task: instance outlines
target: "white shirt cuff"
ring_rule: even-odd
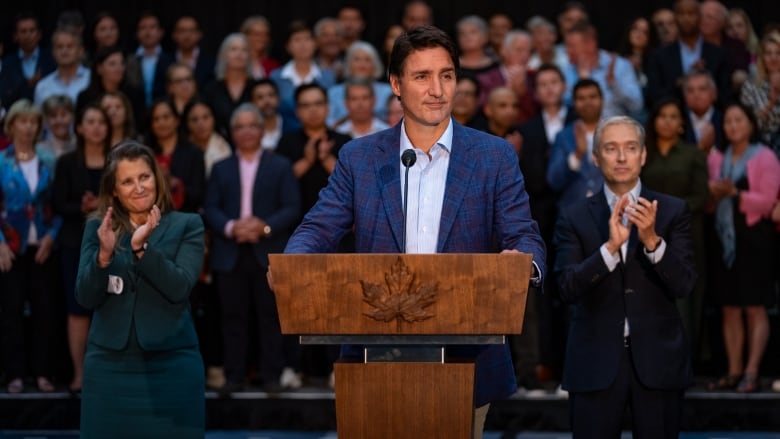
[[[654,252],[648,252],[647,248],[643,249],[644,253],[650,262],[654,264],[658,263],[662,258],[665,252],[666,246],[665,240],[661,237],[661,242],[657,247]]]
[[[236,220],[230,220],[225,224],[223,232],[225,236],[229,238],[233,238],[233,229],[235,221]]]
[[[610,254],[606,248],[606,244],[603,244],[600,248],[600,250],[603,260],[607,267],[611,273],[617,266],[620,261],[620,254],[619,256],[620,249],[616,252],[614,254]]]
[[[539,267],[535,261],[531,261],[535,269],[536,276],[531,278],[530,277],[530,281],[531,285],[537,287],[541,285],[542,281],[542,274],[539,268]]]

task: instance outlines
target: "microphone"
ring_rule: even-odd
[[[405,169],[404,197],[403,210],[404,217],[403,224],[403,247],[402,252],[405,253],[407,252],[406,246],[407,242],[406,236],[407,226],[407,217],[408,195],[408,178],[409,170],[416,162],[416,152],[412,149],[406,149],[402,154],[401,161]]]

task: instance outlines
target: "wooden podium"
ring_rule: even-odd
[[[532,256],[525,254],[322,254],[292,255],[273,254],[269,257],[282,333],[301,335],[302,344],[355,344],[360,357],[341,359],[334,365],[338,438],[472,438],[474,410],[474,358],[449,358],[446,345],[505,343],[505,334],[521,334]]]

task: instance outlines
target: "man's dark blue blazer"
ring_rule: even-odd
[[[658,200],[655,231],[667,244],[664,255],[657,264],[651,264],[637,235],[636,226],[632,227],[625,261],[609,272],[600,252],[601,245],[608,241],[610,209],[603,191],[562,211],[556,228],[555,239],[557,254],[555,268],[562,300],[570,305],[570,321],[562,386],[572,392],[586,392],[607,389],[614,381],[624,349],[624,318],[629,318],[631,351],[637,379],[648,388],[660,390],[682,390],[691,383],[692,374],[687,343],[675,301],[692,291],[697,276],[693,264],[689,214],[684,200],[643,189],[639,195],[651,201]]]
[[[263,151],[256,175],[252,197],[252,207],[253,215],[265,221],[272,229],[271,236],[258,241],[253,247],[256,260],[263,268],[268,266],[267,254],[282,252],[290,232],[300,217],[300,191],[289,161],[285,158],[269,151]],[[235,240],[224,235],[224,229],[227,222],[240,217],[241,203],[241,187],[238,157],[233,155],[213,165],[207,187],[204,208],[204,218],[209,227],[213,230],[210,260],[211,268],[217,272],[228,272],[234,269],[238,259],[239,247]]]
[[[592,161],[590,157],[582,157],[579,171],[572,171],[568,164],[568,157],[576,148],[576,141],[574,129],[574,122],[567,124],[557,135],[551,150],[551,155],[547,169],[547,181],[551,188],[559,194],[558,203],[559,208],[565,207],[599,191],[603,186],[603,175],[600,170]]]
[[[0,99],[4,108],[8,108],[17,100],[23,98],[33,100],[35,86],[31,87],[28,82],[23,73],[21,60],[18,55],[18,51],[15,49],[2,57],[2,68],[0,71]],[[50,49],[39,46],[39,54],[35,69],[40,73],[39,80],[56,70],[57,66]]]
[[[437,246],[438,253],[489,253],[495,251],[494,236],[501,249],[515,249],[532,255],[541,272],[545,273],[545,248],[536,224],[532,219],[523,178],[512,146],[504,140],[463,126],[453,122],[453,137]],[[335,169],[315,206],[308,212],[288,243],[285,253],[326,253],[335,251],[341,238],[355,226],[356,251],[360,253],[402,253],[404,211],[402,207],[400,160],[400,122],[395,127],[351,141],[342,147]],[[479,406],[511,395],[517,388],[509,350],[506,345],[485,346],[448,348],[448,353],[457,356],[476,356],[476,376],[475,405]]]

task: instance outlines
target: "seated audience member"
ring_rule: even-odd
[[[762,141],[780,156],[780,32],[776,31],[769,33],[762,39],[758,54],[756,76],[743,84],[740,101],[751,109],[757,117],[758,127],[758,133]]]
[[[281,66],[280,62],[271,57],[271,31],[270,24],[264,16],[257,15],[246,18],[240,28],[240,32],[246,36],[249,45],[251,73],[252,78],[257,80],[270,77],[271,73]]]
[[[642,111],[644,105],[644,101],[639,81],[630,62],[624,58],[598,48],[598,40],[595,27],[588,23],[582,22],[572,27],[565,35],[565,43],[570,62],[568,66],[562,69],[568,85],[571,89],[579,79],[590,78],[598,83],[603,93],[603,116],[607,117],[615,115],[636,115]],[[571,97],[567,92],[566,102],[570,102]]]
[[[268,254],[281,252],[289,235],[300,218],[300,192],[289,161],[260,147],[263,122],[259,112],[250,102],[238,106],[231,118],[230,127],[236,150],[234,155],[214,166],[209,182],[205,201],[204,218],[212,233],[211,266],[216,275],[216,283],[221,303],[224,344],[225,392],[243,389],[247,381],[247,349],[249,342],[250,321],[254,321],[259,354],[256,372],[266,391],[281,391],[280,379],[284,365],[283,341],[274,296],[267,283]]]
[[[344,77],[345,81],[355,80],[370,81],[377,102],[373,110],[375,117],[384,118],[386,114],[384,103],[388,97],[392,95],[392,91],[390,85],[382,79],[384,75],[384,66],[375,48],[370,43],[363,41],[356,41],[347,51],[345,58],[345,66]],[[345,104],[345,82],[331,86],[328,90],[328,95],[330,110],[328,116],[328,126],[334,126],[344,119],[348,113]]]
[[[734,390],[745,393],[758,391],[760,387],[759,372],[770,331],[766,307],[775,290],[777,228],[771,220],[771,212],[777,201],[780,188],[780,162],[771,150],[757,141],[757,123],[750,109],[740,104],[731,104],[724,110],[724,127],[727,146],[724,152],[714,149],[708,156],[710,183],[709,188],[716,205],[715,215],[716,243],[719,248],[710,271],[713,275],[713,287],[722,307],[723,335],[728,363],[727,374],[709,385],[710,390]],[[747,343],[747,361],[742,360]]]
[[[390,127],[394,126],[401,121],[404,115],[403,108],[401,103],[397,96],[392,95],[388,97],[386,104],[387,112],[386,122]]]
[[[37,147],[47,151],[57,158],[76,149],[76,138],[73,132],[73,125],[75,110],[73,102],[69,97],[62,95],[53,95],[44,101],[42,109],[44,120],[44,127],[47,134],[44,140],[38,143]]]
[[[714,145],[722,146],[723,132],[723,119],[721,111],[715,107],[718,91],[712,78],[707,71],[693,71],[683,78],[683,87],[684,101],[687,111],[685,115],[688,126],[692,128],[686,132],[686,141],[696,145],[707,154]]]
[[[349,136],[354,139],[386,129],[388,125],[380,119],[372,115],[376,100],[371,83],[357,79],[353,79],[346,83],[345,94],[348,113],[347,119],[340,124],[334,127],[336,131]]]
[[[678,32],[678,38],[674,42],[661,47],[651,54],[651,58],[647,68],[648,82],[647,90],[651,105],[660,98],[672,95],[682,98],[681,78],[692,71],[705,69],[710,72],[716,83],[719,95],[723,100],[728,96],[731,89],[730,84],[730,73],[724,51],[720,48],[705,41],[702,37],[700,30],[700,12],[698,0],[676,0],[674,4],[674,11]]]
[[[54,246],[62,225],[62,218],[52,210],[52,195],[56,160],[54,155],[36,147],[35,142],[42,128],[43,118],[39,108],[27,99],[21,99],[11,106],[5,119],[4,130],[13,143],[0,153],[0,190],[5,200],[0,216],[9,228],[0,232],[0,301],[3,336],[0,343],[8,393],[21,393],[24,389],[24,379],[30,366],[38,391],[53,392],[55,387],[50,380],[53,372],[50,343],[56,336],[58,282]],[[24,317],[26,301],[30,307],[30,326],[26,325]],[[16,239],[10,234],[9,230],[15,231]],[[37,188],[32,193],[28,187]]]
[[[264,122],[262,144],[263,149],[275,150],[280,139],[285,130],[282,116],[279,113],[279,107],[280,103],[278,90],[275,83],[267,77],[257,81],[251,93],[251,101],[258,109],[263,117]]]
[[[314,61],[314,57],[316,46],[312,30],[303,21],[295,21],[290,24],[286,48],[292,59],[282,67],[276,70],[271,74],[271,78],[278,87],[280,99],[280,112],[284,119],[285,126],[292,130],[298,129],[302,124],[296,116],[295,90],[303,84],[316,83],[326,90],[335,84],[335,79],[329,71],[324,71],[318,67]]]
[[[547,171],[547,181],[550,186],[559,196],[559,207],[587,198],[598,192],[603,185],[603,175],[593,161],[593,135],[602,115],[603,99],[600,88],[598,83],[591,79],[581,79],[574,87],[573,93],[574,99],[573,107],[579,119],[565,126],[557,135],[553,144],[551,155]]]
[[[479,83],[474,77],[467,75],[459,75],[457,81],[453,98],[452,115],[455,120],[463,125],[483,130],[485,130],[485,121],[477,101],[480,94],[480,87]]]
[[[324,71],[329,71],[335,80],[340,82],[344,71],[344,52],[342,51],[343,41],[343,27],[338,19],[331,17],[324,17],[316,22],[313,31],[317,49],[314,60],[319,68]]]
[[[56,69],[57,65],[50,49],[40,45],[42,34],[38,17],[30,12],[25,12],[14,17],[14,23],[13,40],[18,48],[16,51],[10,51],[3,56],[2,63],[0,89],[0,97],[6,109],[19,99],[25,98],[33,100],[37,83]]]
[[[193,145],[199,148],[203,155],[205,170],[205,176],[207,180],[215,163],[229,157],[232,153],[232,149],[228,143],[216,130],[216,126],[213,111],[209,105],[204,101],[196,98],[190,101],[185,107],[182,113],[181,119],[184,124],[184,131],[186,139]]]
[[[497,63],[496,59],[487,52],[488,46],[488,28],[487,24],[481,17],[474,15],[469,15],[459,20],[456,24],[458,46],[460,50],[460,73],[466,75],[471,75],[476,76],[489,70],[495,68]]]
[[[154,100],[165,95],[165,74],[169,65],[174,62],[173,56],[162,49],[161,42],[165,33],[159,16],[151,11],[144,11],[137,20],[136,35],[139,45],[135,52],[135,56],[128,63],[129,77],[136,78],[141,82],[135,85],[142,89],[144,93],[145,103],[148,108]]]
[[[659,101],[651,111],[646,124],[646,144],[647,158],[641,172],[642,184],[655,191],[680,198],[686,201],[691,217],[690,223],[693,248],[694,264],[699,275],[694,289],[689,296],[677,299],[677,303],[693,356],[700,350],[699,337],[700,333],[705,282],[705,261],[703,211],[709,198],[706,154],[685,140],[686,124],[685,113],[680,102],[671,96]]]
[[[484,105],[487,96],[494,87],[507,86],[519,97],[519,109],[517,123],[521,123],[538,113],[538,108],[533,96],[533,87],[534,73],[528,70],[527,66],[531,53],[532,45],[530,36],[527,32],[514,30],[507,33],[500,55],[501,63],[496,67],[477,76],[480,86],[480,98],[477,103],[480,108]]]
[[[346,51],[354,42],[361,40],[366,24],[360,8],[353,4],[347,4],[339,9],[337,17],[343,29],[342,50]]]
[[[569,62],[568,57],[564,48],[556,45],[557,35],[557,30],[554,24],[542,16],[536,15],[529,19],[526,23],[526,28],[531,35],[533,47],[533,52],[528,62],[528,68],[532,70],[536,70],[543,64],[553,64],[560,68],[564,68]]]
[[[215,70],[216,80],[206,87],[203,93],[203,99],[209,102],[214,112],[218,130],[222,133],[226,133],[229,123],[229,119],[232,113],[241,103],[249,101],[252,88],[254,84],[251,74],[250,55],[247,39],[242,33],[232,33],[224,38],[219,48]]]
[[[105,111],[109,118],[111,127],[111,138],[110,143],[112,147],[117,145],[124,140],[138,140],[140,137],[136,129],[136,125],[130,102],[124,93],[119,91],[105,93],[100,100],[100,106]]]
[[[35,87],[34,102],[39,108],[50,95],[66,95],[76,102],[79,94],[82,90],[86,89],[90,82],[90,71],[81,64],[84,54],[80,36],[69,29],[57,29],[52,36],[52,51],[57,67],[54,71],[39,81]]]
[[[651,19],[657,35],[660,45],[668,45],[678,40],[678,31],[674,13],[671,9],[665,8],[660,8],[654,12]]]
[[[513,23],[511,17],[504,13],[495,13],[488,18],[488,44],[487,53],[493,58],[497,60],[504,39],[506,35],[513,27]]]
[[[730,37],[726,33],[729,17],[728,9],[718,0],[704,0],[700,6],[701,16],[700,29],[703,40],[723,49],[730,74],[731,86],[730,92],[727,97],[730,101],[739,91],[743,82],[747,79],[751,62],[750,54],[742,41]]]
[[[212,54],[208,52],[199,44],[203,36],[197,19],[191,15],[182,15],[175,22],[172,34],[172,38],[175,44],[174,60],[179,63],[187,64],[192,70],[194,79],[197,85],[201,89],[214,80],[214,72],[215,60]]]
[[[202,206],[205,189],[205,174],[204,157],[199,148],[191,144],[187,139],[180,135],[179,125],[181,120],[170,101],[166,99],[159,99],[150,107],[148,143],[156,155],[156,159],[168,180],[168,186],[170,190],[174,209],[185,212],[199,212]]]
[[[182,116],[185,106],[198,95],[198,84],[195,79],[193,70],[189,65],[181,62],[174,62],[168,69],[166,76],[166,87],[167,95],[174,105],[178,115]]]

